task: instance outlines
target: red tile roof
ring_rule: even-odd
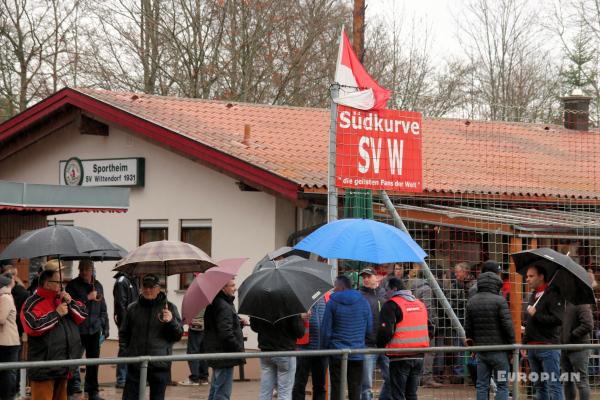
[[[425,192],[492,194],[527,196],[559,196],[600,199],[600,132],[579,132],[552,125],[494,122],[477,122],[454,119],[423,119],[423,188]],[[79,92],[108,105],[223,153],[307,190],[325,188],[327,180],[328,135],[330,114],[328,109],[302,108],[156,96],[99,90],[80,89]],[[244,127],[247,123],[251,126],[249,142],[244,144]],[[0,126],[0,143],[3,138],[3,128],[10,120]]]

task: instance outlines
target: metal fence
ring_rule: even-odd
[[[600,351],[600,344],[537,345],[517,345],[485,346],[461,347],[437,347],[409,349],[375,349],[371,348],[359,349],[321,350],[272,352],[222,353],[193,354],[162,356],[150,356],[110,358],[63,360],[49,361],[26,361],[10,363],[0,363],[0,370],[13,369],[27,369],[40,367],[93,365],[140,364],[139,400],[144,400],[146,392],[147,370],[150,362],[161,361],[188,361],[197,360],[253,358],[280,357],[340,356],[341,356],[340,399],[345,399],[348,358],[351,354],[424,353],[461,353],[468,352],[475,353],[495,351],[506,351],[512,353],[512,372],[522,371],[520,351],[533,349],[542,350],[568,350],[572,351],[585,350]],[[512,379],[512,399],[517,400],[527,398],[526,385],[519,379]]]

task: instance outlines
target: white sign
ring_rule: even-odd
[[[111,159],[81,160],[75,157],[65,160],[59,161],[59,181],[61,185],[102,186],[144,186],[144,174],[145,158],[139,158]]]

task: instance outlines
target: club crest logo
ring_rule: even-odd
[[[80,159],[76,157],[73,157],[67,160],[64,171],[64,180],[66,185],[73,186],[81,185],[83,180],[84,173],[83,169],[83,165]]]

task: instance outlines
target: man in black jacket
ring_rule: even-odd
[[[183,332],[183,325],[176,306],[167,300],[165,294],[161,291],[158,276],[148,273],[142,280],[143,289],[138,301],[129,306],[119,332],[119,337],[126,349],[126,355],[131,357],[146,355],[154,356],[171,355],[174,343],[181,339]],[[150,390],[150,400],[164,400],[167,385],[171,380],[170,372],[171,362],[162,361],[149,363],[147,375]],[[125,387],[123,394],[123,400],[133,400],[139,398],[139,390],[140,370],[138,364],[130,364],[128,369]]]
[[[93,261],[88,259],[79,261],[79,276],[68,283],[66,289],[73,299],[82,303],[86,306],[88,316],[84,322],[79,326],[81,341],[85,351],[86,358],[98,358],[100,355],[100,336],[108,337],[109,332],[109,328],[106,303],[105,302],[103,288],[100,282],[97,282],[94,276],[94,268]],[[90,365],[86,367],[85,388],[89,400],[102,400],[99,395],[98,378],[98,366]],[[69,381],[68,390],[68,395],[73,395],[80,387],[80,377],[77,370]]]
[[[122,272],[118,272],[114,277],[116,280],[113,288],[114,306],[114,311],[113,318],[119,330],[127,311],[128,306],[132,303],[138,300],[139,294],[138,286],[135,279]],[[124,388],[126,379],[127,369],[127,364],[117,364],[116,369],[116,388]],[[120,340],[119,342],[118,357],[123,357],[125,353],[125,349]]]
[[[204,316],[205,331],[204,348],[205,353],[229,353],[244,352],[244,340],[242,330],[242,321],[236,312],[234,303],[236,288],[235,282],[232,278],[221,290],[206,309]],[[244,363],[244,359],[210,359],[207,364],[213,369],[210,390],[208,400],[223,400],[230,399],[232,390],[233,378],[233,367]]]
[[[300,338],[304,335],[304,324],[303,320],[300,316],[296,315],[281,320],[273,324],[270,322],[251,317],[250,322],[251,329],[258,333],[258,346],[261,351],[292,351],[296,350],[296,340]],[[260,359],[261,371],[261,383],[260,387],[259,400],[270,400],[273,396],[273,390],[277,387],[277,398],[283,400],[291,400],[296,368],[296,357],[269,357]]]
[[[560,344],[560,326],[563,320],[565,304],[563,299],[556,287],[549,287],[546,272],[542,267],[532,265],[527,269],[526,279],[529,286],[533,291],[530,296],[526,313],[526,325],[522,343],[533,344]],[[562,385],[560,378],[560,350],[545,350],[529,350],[527,354],[531,370],[540,376],[534,383],[538,399],[563,400]],[[547,378],[541,378],[541,373],[546,373]]]
[[[564,392],[566,400],[574,400],[576,397],[576,386],[579,392],[579,400],[589,400],[590,396],[590,390],[588,373],[589,357],[589,349],[569,351],[564,349],[561,353],[561,363],[562,373],[568,373],[571,378],[571,373],[578,374],[578,379],[571,379],[565,381]],[[589,344],[591,339],[591,335],[593,328],[593,320],[591,308],[590,304],[576,305],[567,303],[561,330],[561,344]]]
[[[467,303],[465,321],[466,345],[492,345],[511,344],[515,343],[515,335],[511,315],[506,300],[499,294],[503,283],[499,276],[493,272],[485,272],[480,274],[477,280],[477,293],[472,296]],[[478,400],[487,400],[490,382],[492,375],[497,384],[497,390],[496,399],[508,399],[508,384],[509,362],[507,352],[499,352],[483,352],[478,354],[477,375],[476,387]]]

